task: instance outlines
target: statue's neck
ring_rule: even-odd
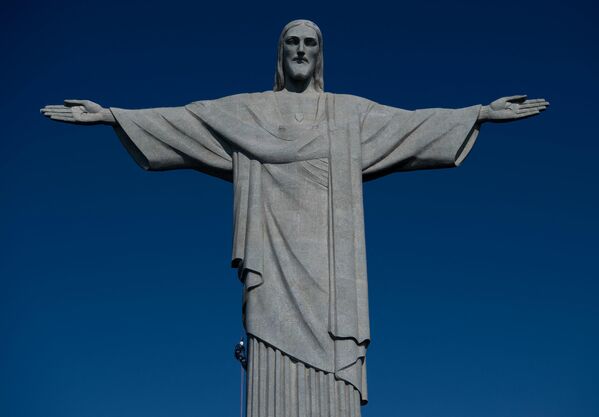
[[[284,88],[287,92],[296,93],[305,93],[309,94],[318,93],[315,87],[314,78],[312,77],[303,80],[299,79],[293,79],[285,75],[285,83]]]

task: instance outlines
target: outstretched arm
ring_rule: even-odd
[[[117,123],[111,111],[90,100],[80,100],[70,99],[64,101],[64,105],[48,105],[39,110],[41,113],[52,120],[67,123],[86,125],[102,124],[115,126]]]
[[[231,151],[223,139],[212,132],[186,107],[156,108],[151,109],[129,110],[114,108],[107,109],[89,100],[65,100],[63,105],[50,105],[41,109],[41,113],[52,120],[67,123],[82,125],[104,124],[112,126],[125,147],[137,163],[146,170],[193,169],[230,181],[232,177],[232,160]]]
[[[458,166],[466,157],[474,144],[481,124],[485,122],[506,122],[528,118],[539,114],[550,105],[545,99],[527,100],[524,94],[497,99],[487,106],[474,106],[462,109],[427,109],[408,111],[371,103],[363,119],[362,126],[362,157],[364,180],[370,180],[398,171],[451,167]]]
[[[487,122],[493,122],[497,123],[508,122],[535,116],[546,110],[550,103],[543,99],[537,99],[527,100],[527,95],[516,95],[498,99],[486,106],[482,106],[478,118],[478,123]]]

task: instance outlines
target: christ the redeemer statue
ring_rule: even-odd
[[[193,169],[234,183],[234,233],[232,263],[244,288],[243,320],[248,336],[247,417],[360,416],[360,407],[367,402],[366,353],[370,341],[362,193],[362,183],[394,172],[459,166],[471,149],[482,123],[518,120],[539,114],[550,104],[543,99],[527,100],[523,95],[501,98],[486,106],[477,105],[461,109],[428,109],[411,111],[385,106],[360,97],[324,92],[322,33],[312,21],[298,20],[285,25],[279,40],[274,91],[230,96],[211,101],[198,101],[182,107],[135,110],[102,107],[88,100],[65,100],[64,105],[47,105],[41,112],[52,120],[84,125],[111,124],[127,150],[141,167],[148,170]]]

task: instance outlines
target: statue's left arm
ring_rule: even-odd
[[[527,100],[525,95],[500,98],[487,106],[478,105],[460,109],[428,109],[409,111],[371,103],[364,113],[361,125],[362,161],[364,180],[371,180],[393,172],[423,169],[445,168],[459,166],[472,148],[477,137],[481,124],[487,122],[505,122],[522,119],[534,116],[546,109],[549,103],[543,99]]]

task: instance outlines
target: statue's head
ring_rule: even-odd
[[[324,90],[323,75],[323,46],[322,33],[316,24],[308,20],[294,20],[286,25],[283,29],[279,39],[274,91],[284,90],[286,77],[293,80],[306,80],[313,77],[313,85],[316,90],[321,92]]]

